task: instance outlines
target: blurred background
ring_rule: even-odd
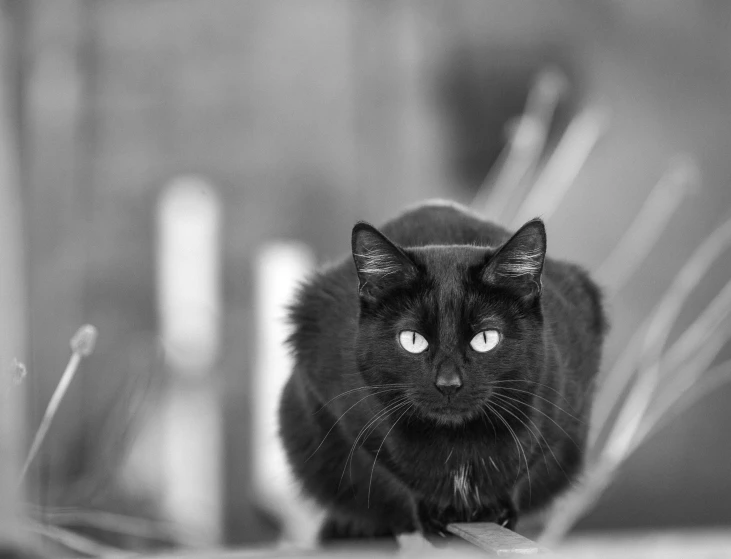
[[[27,478],[26,509],[40,524],[68,527],[111,545],[144,549],[190,543],[239,545],[274,541],[288,526],[280,520],[297,492],[283,473],[274,443],[276,390],[289,373],[280,313],[294,286],[315,266],[347,254],[352,224],[361,218],[377,224],[420,200],[437,197],[470,204],[490,217],[489,197],[529,98],[543,75],[556,92],[540,158],[547,162],[573,140],[567,164],[542,181],[567,183],[565,191],[551,194],[545,212],[539,196],[521,210],[545,217],[551,254],[612,275],[606,261],[664,175],[692,185],[674,198],[671,220],[629,275],[614,285],[602,274],[595,279],[607,287],[612,330],[604,362],[613,363],[697,246],[730,214],[731,202],[731,4],[722,0],[543,1],[413,0],[1,0],[0,251],[2,367],[16,377],[8,393],[25,427],[14,430],[22,457],[69,358],[69,340],[81,323],[91,323],[100,331],[95,353],[83,361]],[[632,455],[596,507],[576,526],[578,531],[727,526],[731,523],[730,386],[724,386],[675,417]],[[731,257],[717,260],[689,295],[670,335],[675,340],[731,277]],[[731,357],[724,341],[716,359]]]

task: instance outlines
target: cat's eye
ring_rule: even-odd
[[[483,353],[487,352],[495,348],[498,344],[500,340],[500,336],[498,330],[485,330],[480,332],[472,338],[470,345],[472,349],[478,352]]]
[[[416,354],[424,352],[428,347],[428,342],[422,335],[417,332],[409,330],[400,331],[399,338],[399,343],[408,352]]]

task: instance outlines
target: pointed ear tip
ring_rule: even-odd
[[[530,220],[524,224],[521,228],[521,230],[532,230],[538,232],[544,239],[546,236],[546,231],[544,222],[539,216]]]
[[[382,234],[372,225],[364,221],[358,221],[353,227],[351,235],[351,246],[354,252],[356,250],[356,246],[360,246],[365,243],[367,243],[371,240],[382,237]]]
[[[364,221],[359,221],[353,226],[351,235],[354,240],[358,234],[362,231],[367,230],[373,230],[373,226],[368,223]]]

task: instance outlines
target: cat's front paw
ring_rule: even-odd
[[[448,534],[447,523],[432,517],[425,516],[421,518],[422,533],[426,536],[429,535],[437,535],[445,538]]]
[[[518,511],[512,502],[508,500],[504,500],[499,503],[497,508],[494,522],[501,526],[510,530],[514,531],[516,527],[518,519]]]

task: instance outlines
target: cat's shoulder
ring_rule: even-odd
[[[564,304],[583,311],[583,316],[590,317],[595,333],[602,335],[608,330],[609,324],[604,305],[604,294],[600,286],[594,281],[589,272],[583,266],[564,260],[546,258],[543,276],[547,294],[559,294]]]

